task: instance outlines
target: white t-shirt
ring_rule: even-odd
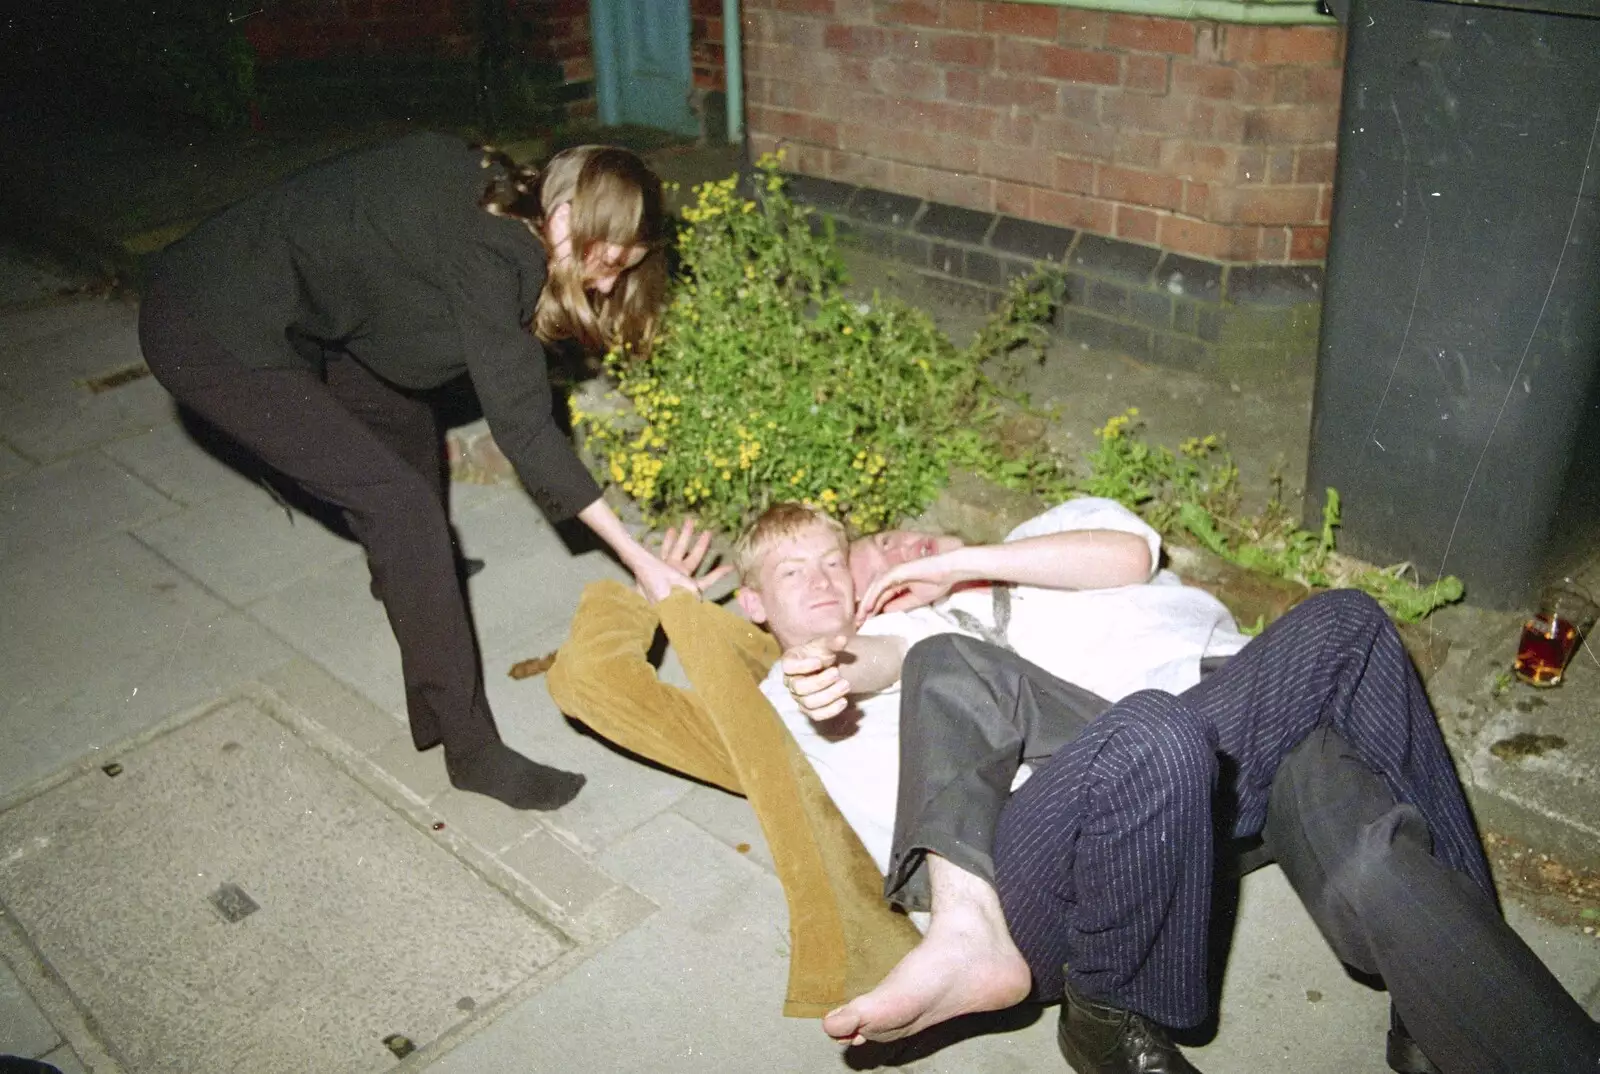
[[[1064,591],[1025,586],[1011,586],[1011,614],[1005,638],[1015,652],[1059,677],[1114,702],[1139,689],[1154,688],[1177,693],[1199,682],[1201,658],[1236,653],[1249,639],[1239,633],[1227,609],[1208,592],[1184,585],[1168,571],[1157,571],[1148,583],[1098,590]],[[857,701],[854,731],[841,735],[835,720],[820,728],[805,715],[783,684],[781,668],[775,665],[760,687],[816,770],[820,780],[881,871],[887,871],[897,801],[900,684]],[[957,622],[963,612],[991,633],[995,625],[993,589],[980,587],[957,593],[933,606],[875,616],[862,626],[862,635],[898,635],[910,645],[943,632],[982,636]],[[1081,497],[1058,506],[1012,530],[1006,541],[1076,530],[1107,529],[1138,534],[1149,544],[1152,564],[1159,562],[1160,536],[1127,508],[1111,500]]]

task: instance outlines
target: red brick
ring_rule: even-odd
[[[1241,85],[1240,70],[1236,68],[1175,58],[1171,63],[1171,80],[1173,93],[1203,98],[1231,100],[1238,96]]]
[[[768,0],[772,8],[778,11],[793,13],[823,16],[832,16],[836,13],[833,0]]]
[[[1040,148],[1062,154],[1110,161],[1114,155],[1116,133],[1114,128],[1099,124],[1091,124],[1050,117],[1041,117],[1036,120],[1036,141]]]
[[[1108,19],[1106,41],[1111,45],[1140,51],[1159,52],[1171,55],[1191,55],[1195,47],[1195,23],[1187,19],[1148,17],[1123,14],[1111,14]]]
[[[993,211],[994,200],[993,185],[990,180],[978,176],[907,164],[893,164],[887,189],[936,201],[984,211]]]
[[[994,136],[999,114],[993,110],[980,107],[953,103],[924,101],[906,103],[905,110],[914,118],[913,122],[929,130],[958,135],[976,140],[991,140]]]
[[[1196,138],[1220,143],[1237,144],[1244,140],[1248,111],[1227,101],[1197,100],[1192,103],[1192,129]]]
[[[1208,144],[1199,144],[1183,139],[1168,139],[1163,142],[1159,166],[1161,171],[1183,178],[1215,182],[1234,182],[1236,174],[1237,151],[1230,147]]]
[[[942,25],[941,5],[938,0],[898,0],[898,2],[876,4],[875,20],[881,25],[910,25],[932,27]]]
[[[1252,110],[1245,116],[1241,140],[1247,144],[1276,146],[1332,143],[1336,141],[1338,129],[1338,110],[1322,104],[1314,105],[1294,105]]]
[[[1326,226],[1307,227],[1303,226],[1289,229],[1290,233],[1288,259],[1293,262],[1322,261],[1326,260],[1329,232]]]
[[[840,131],[838,125],[831,121],[803,114],[763,106],[750,108],[749,121],[752,128],[787,139],[829,146],[839,145]]]
[[[1158,244],[1173,251],[1215,260],[1230,261],[1253,261],[1256,254],[1256,237],[1253,230],[1245,231],[1185,216],[1172,215],[1162,217]]]
[[[1316,220],[1320,223],[1327,223],[1331,221],[1334,191],[1332,185],[1324,185],[1322,189]]]
[[[1271,101],[1276,104],[1298,104],[1307,102],[1307,76],[1311,68],[1299,66],[1283,66],[1272,68],[1273,86]]]
[[[942,24],[946,29],[978,31],[982,28],[983,5],[976,0],[945,0],[942,14],[943,20]]]
[[[1297,149],[1293,180],[1298,183],[1328,183],[1333,181],[1337,153],[1335,146],[1314,146]]]
[[[1114,205],[1109,202],[1073,194],[1035,189],[1031,194],[1029,218],[1039,222],[1074,228],[1079,228],[1106,235],[1114,232]]]
[[[1268,187],[1237,188],[1212,191],[1212,218],[1220,222],[1278,225],[1284,225],[1316,222],[1322,188],[1314,186]]]
[[[1049,5],[1009,2],[1005,3],[987,3],[982,6],[982,27],[987,32],[1013,36],[1041,38],[1054,41],[1058,35],[1061,19],[1061,9]]]
[[[825,112],[825,97],[818,85],[810,82],[769,80],[760,80],[765,92],[758,91],[753,81],[747,84],[748,99],[752,101],[767,104],[775,107],[816,114]]]
[[[1093,194],[1096,188],[1098,166],[1095,162],[1078,158],[1058,155],[1055,159],[1051,187],[1057,190],[1085,194]]]
[[[1251,26],[1230,24],[1224,28],[1223,54],[1228,61],[1265,64],[1285,64],[1330,65],[1338,63],[1342,52],[1342,34],[1337,28],[1314,26]]]
[[[1119,93],[1108,93],[1102,99],[1100,109],[1101,120],[1107,127],[1140,130],[1186,137],[1194,137],[1194,107],[1204,102],[1191,102],[1181,98]]]
[[[1054,156],[1051,152],[1019,147],[992,145],[983,145],[980,150],[980,173],[993,178],[1004,179],[1036,186],[1047,187],[1054,182]]]
[[[890,182],[891,163],[873,156],[835,150],[828,154],[827,177],[839,182],[883,188]]]
[[[1012,69],[1072,82],[1106,85],[1116,85],[1119,81],[1119,58],[1115,53],[1032,43],[1007,50],[1007,64]]]
[[[1169,60],[1166,56],[1145,54],[1129,54],[1123,58],[1123,85],[1130,90],[1165,94],[1168,89],[1168,78]]]
[[[1321,103],[1337,107],[1342,95],[1343,67],[1311,68],[1307,75],[1307,102],[1312,103]]]
[[[1157,243],[1161,216],[1158,212],[1142,209],[1127,205],[1118,205],[1115,212],[1115,237],[1153,245]]]
[[[873,20],[875,7],[873,0],[835,0],[835,6],[834,21],[849,23],[869,23]]]
[[[1190,181],[1186,180],[1184,184],[1183,206],[1182,211],[1186,214],[1209,220],[1211,214],[1210,198],[1212,189],[1209,183]]]
[[[872,27],[832,24],[826,26],[823,32],[822,46],[830,50],[867,56],[881,56],[887,50],[888,36],[883,30]]]
[[[1066,83],[1057,85],[1056,101],[1054,111],[1063,118],[1096,124],[1100,124],[1102,91],[1099,87]]]
[[[919,101],[939,99],[942,95],[944,83],[941,71],[932,66],[908,62],[897,59],[881,59],[871,63],[870,87],[889,96],[910,98]]]
[[[1256,260],[1265,263],[1280,263],[1287,260],[1289,249],[1289,232],[1287,228],[1277,227],[1257,229],[1257,247]]]
[[[1293,183],[1294,161],[1294,150],[1289,148],[1270,148],[1267,154],[1267,166],[1268,184],[1285,185]]]
[[[987,67],[993,64],[995,56],[995,41],[991,38],[973,35],[941,34],[932,37],[928,47],[934,60],[941,63],[973,67]]]
[[[812,50],[824,48],[825,32],[833,27],[818,20],[800,19],[788,19],[782,21],[774,30],[770,43],[785,45],[798,49]]]
[[[1095,47],[1104,45],[1106,37],[1107,13],[1100,11],[1091,11],[1068,7],[1062,9],[1060,31],[1057,39],[1061,44]]]
[[[1008,113],[997,113],[994,125],[994,139],[999,145],[1032,147],[1037,144],[1035,119],[1030,115],[1024,114],[1012,115]]]
[[[982,85],[979,72],[965,69],[949,69],[944,72],[944,95],[946,99],[959,102],[976,103],[981,102],[981,89]]]
[[[1027,217],[1031,211],[1031,202],[1032,188],[1019,184],[1014,184],[997,180],[994,185],[995,211],[1019,217]]]
[[[1009,108],[1014,106],[1034,113],[1046,113],[1056,110],[1058,85],[1050,81],[994,74],[986,72],[979,76],[974,101],[989,106]],[[949,84],[947,75],[947,94]]]
[[[1114,158],[1119,164],[1151,171],[1161,171],[1162,137],[1145,132],[1129,131],[1119,131],[1115,138]]]
[[[1183,181],[1171,176],[1112,166],[1103,166],[1098,170],[1097,195],[1112,200],[1169,209],[1179,209],[1183,203]]]

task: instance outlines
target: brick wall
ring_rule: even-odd
[[[596,110],[594,95],[594,70],[588,0],[509,0],[514,44],[526,62],[549,70],[553,81],[559,84],[558,96],[568,118],[592,117]]]
[[[472,0],[287,0],[263,6],[263,10],[246,21],[245,32],[261,63],[268,64],[284,60],[317,60],[353,57],[407,57],[458,58],[470,55],[473,47]]]
[[[933,0],[745,0],[748,121],[755,152],[788,146],[787,167],[799,173],[1099,234],[1220,262],[1305,264],[1323,260],[1327,240],[1344,40],[1335,26],[1268,27],[1136,16],[1038,4]]]
[[[726,71],[724,47],[724,24],[721,0],[691,0],[691,56],[694,89],[704,91],[726,91]]]

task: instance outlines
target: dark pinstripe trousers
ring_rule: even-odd
[[[908,848],[932,849],[982,876],[986,858],[970,849],[993,832],[994,874],[1014,937],[1033,971],[1036,995],[1054,999],[1068,977],[1077,991],[1176,1025],[1194,1025],[1208,1009],[1205,977],[1214,828],[1239,837],[1261,834],[1342,959],[1384,977],[1413,1036],[1447,1070],[1523,1069],[1531,1046],[1567,1060],[1596,1045],[1593,1025],[1499,916],[1470,816],[1425,696],[1388,618],[1363,594],[1340,592],[1318,596],[1291,612],[1215,674],[1180,698],[1149,691],[1127,697],[1084,728],[1083,694],[1009,653],[966,638],[931,639],[908,655],[902,793],[889,885],[905,880]],[[945,780],[922,720],[936,728],[979,711],[1004,715],[984,723],[984,743],[968,740],[969,774]],[[1070,739],[1001,810],[1008,775],[1001,759],[1048,752],[1027,738],[1041,729],[1046,739]]]

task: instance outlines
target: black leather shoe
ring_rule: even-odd
[[[1058,1045],[1069,1066],[1078,1074],[1201,1074],[1171,1042],[1162,1027],[1137,1013],[1082,997],[1068,985],[1062,1002],[1058,1030]]]
[[[1408,1032],[1397,1014],[1392,1011],[1390,1029],[1387,1035],[1386,1058],[1388,1067],[1397,1074],[1443,1074],[1440,1070],[1424,1053]]]

